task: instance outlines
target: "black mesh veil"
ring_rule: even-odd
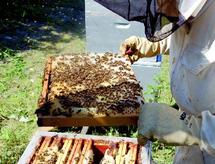
[[[145,34],[148,40],[149,40],[153,42],[159,41],[165,38],[171,34],[181,26],[189,20],[193,19],[193,15],[190,15],[190,17],[185,18],[181,13],[178,8],[179,4],[178,3],[179,0],[94,0],[105,7],[129,21],[137,21],[143,23],[144,23],[145,29]]]

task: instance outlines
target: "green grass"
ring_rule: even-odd
[[[64,48],[49,47],[44,49],[40,49],[40,48],[32,50],[20,52],[12,52],[15,54],[6,54],[4,57],[4,62],[0,63],[0,107],[0,163],[5,164],[9,164],[16,163],[26,146],[37,127],[36,122],[36,118],[34,114],[35,110],[37,107],[37,102],[41,89],[41,84],[43,72],[45,61],[48,56],[62,53],[73,52],[84,52],[85,48],[85,42],[81,39],[76,36],[70,35],[70,41],[65,43],[63,38],[55,45],[64,45]],[[61,34],[63,36],[70,34]],[[10,49],[7,51],[11,53]]]

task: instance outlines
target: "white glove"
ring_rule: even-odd
[[[149,140],[153,141],[155,139],[159,140],[159,142],[174,146],[196,145],[200,145],[201,142],[200,137],[200,131],[201,119],[189,116],[183,120],[183,118],[180,119],[182,112],[178,111],[175,109],[170,107],[165,104],[153,103],[147,103],[149,104],[144,104],[141,109],[141,110],[138,123],[138,131],[139,135],[138,139],[139,143],[143,145]]]
[[[145,38],[141,38],[136,36],[131,36],[123,42],[121,43],[120,48],[120,54],[125,55],[131,62],[132,63],[138,60],[139,58],[156,56],[158,54],[166,52],[168,48],[167,47],[167,39],[164,40],[159,42],[154,42],[154,43],[149,41]]]

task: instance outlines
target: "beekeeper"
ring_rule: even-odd
[[[95,0],[99,3],[128,20],[133,21],[138,21],[144,23],[145,27],[145,32],[147,39],[133,36],[125,40],[120,47],[120,52],[130,58],[131,62],[134,62],[140,58],[154,56],[161,53],[165,53],[169,50],[170,58],[170,64],[171,90],[172,94],[180,108],[180,112],[174,109],[165,104],[155,103],[147,103],[142,105],[142,109],[140,114],[138,126],[139,130],[139,141],[142,145],[148,140],[152,141],[156,139],[168,145],[179,146],[177,149],[174,163],[189,164],[215,164],[215,40],[215,0],[137,0],[133,1],[125,0],[114,1],[106,0]]]

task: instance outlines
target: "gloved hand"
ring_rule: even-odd
[[[184,119],[185,120],[180,119],[182,112],[178,111],[175,109],[170,107],[165,104],[153,103],[149,103],[147,104],[143,104],[139,117],[138,126],[138,131],[139,135],[138,138],[138,142],[144,146],[148,139],[149,140],[153,141],[155,139],[159,140],[159,142],[174,146],[193,145],[199,145],[201,144],[200,135],[200,130],[201,120],[200,118],[196,118],[193,116],[189,116]]]
[[[141,38],[136,36],[131,36],[122,43],[121,42],[120,51],[121,54],[126,56],[131,62],[132,63],[136,61],[140,58],[147,57],[151,57],[161,53],[165,52],[167,48],[167,41],[165,40],[159,42],[155,42],[155,43],[149,41],[145,38]]]
[[[143,44],[144,40],[142,40],[139,38],[135,36],[131,36],[122,43],[121,42],[120,48],[120,50],[119,48],[121,54],[126,56],[131,62],[132,63],[136,61],[143,56],[141,52],[140,53],[141,47]]]

